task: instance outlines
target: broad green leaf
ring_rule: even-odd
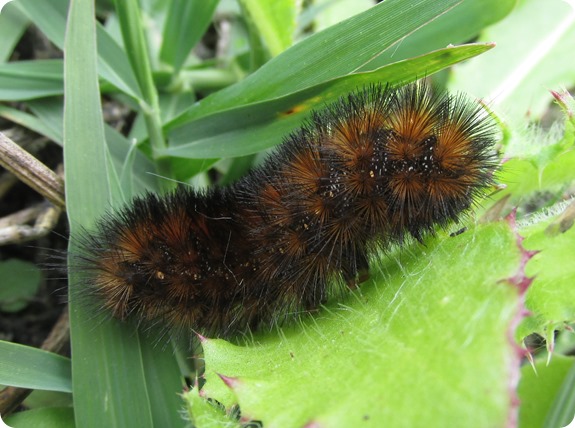
[[[460,66],[455,71],[453,82],[454,88],[473,92],[476,96],[485,98],[491,107],[504,117],[522,127],[525,119],[539,120],[552,99],[548,89],[558,89],[562,86],[569,88],[575,84],[575,69],[571,54],[575,49],[575,8],[568,1],[558,0],[541,1],[537,0],[525,0],[520,2],[516,11],[500,23],[490,28],[482,35],[481,40],[497,41],[497,48],[487,55]]]
[[[216,427],[235,428],[239,428],[242,426],[239,422],[232,419],[226,414],[225,409],[213,401],[209,401],[201,396],[197,388],[195,388],[185,395],[187,405],[187,409],[194,427],[199,428]]]
[[[184,92],[177,94],[160,93],[160,108],[163,122],[166,122],[172,119],[187,109],[191,105],[198,101],[195,94],[191,92]],[[144,139],[142,137],[138,140]]]
[[[8,342],[0,341],[0,353],[2,357],[0,360],[0,384],[32,389],[38,389],[67,392],[72,392],[70,361],[69,359],[53,353],[22,345]]]
[[[575,120],[572,109],[574,101],[568,93],[557,93],[561,105],[565,115],[564,124],[555,123],[550,129],[546,130],[534,126],[524,129],[515,128],[510,132],[511,136],[505,144],[505,157],[509,160],[505,161],[497,175],[498,180],[507,187],[497,195],[499,199],[509,197],[508,205],[521,207],[534,202],[535,208],[551,205],[559,200],[561,194],[575,179]]]
[[[495,196],[495,208],[504,201],[509,210],[515,206],[520,216],[529,211],[545,208],[545,210],[531,215],[524,219],[520,227],[520,234],[525,237],[524,245],[529,250],[539,252],[527,264],[527,275],[533,278],[533,282],[526,295],[526,305],[531,314],[522,324],[518,330],[516,337],[520,340],[532,332],[537,332],[547,337],[554,328],[562,327],[563,323],[575,321],[575,296],[572,285],[575,278],[575,271],[571,262],[575,245],[575,232],[573,227],[574,209],[572,202],[561,203],[562,194],[575,183],[575,134],[571,117],[567,116],[563,129],[559,125],[544,133],[542,130],[531,129],[523,133],[516,132],[507,147],[507,153],[511,158],[503,164],[496,178],[507,187]]]
[[[222,340],[206,339],[203,343],[206,368],[206,383],[202,390],[202,397],[216,399],[228,407],[239,402],[242,418],[260,420],[266,427],[309,426],[351,427],[370,422],[376,426],[401,427],[425,426],[434,427],[460,426],[471,427],[503,426],[516,409],[510,388],[519,371],[516,345],[509,339],[522,305],[516,287],[509,282],[521,266],[521,252],[514,233],[506,222],[478,226],[452,238],[445,234],[427,241],[425,247],[415,245],[392,251],[372,268],[372,280],[362,285],[360,290],[329,304],[326,308],[276,335],[257,336],[241,347]]]
[[[170,147],[163,153],[171,156],[197,158],[233,157],[255,153],[280,143],[284,137],[294,130],[305,118],[309,117],[311,110],[334,101],[344,94],[369,85],[384,82],[394,85],[412,81],[422,74],[430,74],[455,63],[489,50],[493,45],[481,44],[445,48],[420,57],[392,64],[370,72],[353,74],[334,79],[312,87],[270,100],[245,105],[203,117],[176,128],[169,133]]]
[[[525,228],[522,232],[526,237],[524,244],[527,249],[540,252],[533,257],[527,267],[527,275],[534,278],[533,282],[526,296],[526,307],[531,312],[531,316],[519,330],[520,339],[534,331],[546,336],[546,332],[561,327],[566,323],[575,322],[575,291],[573,286],[575,279],[575,267],[572,262],[575,245],[575,227],[572,227],[573,213],[573,206],[566,206],[568,223],[562,223],[561,216],[548,218],[547,221],[540,221],[536,224]]]
[[[535,193],[549,191],[555,196],[553,202],[560,196],[559,191],[575,180],[575,151],[571,149],[558,154],[555,158],[550,159],[544,165],[536,163],[537,155],[512,158],[502,165],[500,173],[498,175],[498,180],[508,186],[500,193],[499,197],[510,195],[512,204],[516,205],[520,203],[524,203],[536,196]],[[526,146],[530,144],[530,141],[542,141],[541,139],[537,140],[533,140],[533,135],[528,135],[521,138]]]

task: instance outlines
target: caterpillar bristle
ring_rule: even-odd
[[[496,160],[491,151],[495,141],[495,125],[480,105],[460,96],[434,92],[426,83],[415,83],[398,88],[373,86],[354,92],[311,116],[309,121],[285,139],[282,145],[260,166],[231,186],[200,192],[184,187],[164,196],[150,194],[135,199],[129,206],[100,220],[95,229],[81,237],[81,251],[73,268],[84,273],[90,291],[114,317],[194,331],[207,335],[225,336],[274,324],[286,314],[314,310],[345,283],[352,288],[367,278],[370,253],[411,236],[420,242],[424,236],[459,219],[492,182]]]

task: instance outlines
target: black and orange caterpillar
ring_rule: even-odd
[[[100,220],[95,230],[82,237],[82,250],[76,268],[84,273],[89,290],[113,316],[223,336],[268,324],[279,317],[316,308],[344,283],[351,287],[367,278],[370,253],[411,236],[417,240],[459,218],[493,181],[495,125],[482,106],[461,96],[435,92],[426,84],[420,82],[397,88],[376,86],[355,92],[311,115],[311,119],[288,137],[263,164],[231,186],[200,192],[184,186],[162,197],[152,194],[135,199],[129,206]]]

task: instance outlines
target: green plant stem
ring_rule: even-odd
[[[170,177],[171,173],[168,160],[161,160],[158,153],[167,147],[163,134],[157,89],[154,84],[142,22],[138,0],[115,0],[115,6],[119,21],[126,52],[140,88],[142,98],[138,100],[144,117],[152,150],[152,155],[157,161],[157,170],[160,175]],[[170,182],[169,180],[162,180],[163,186]]]

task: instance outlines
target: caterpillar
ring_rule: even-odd
[[[492,151],[496,137],[496,126],[481,105],[462,96],[434,91],[427,83],[417,82],[400,87],[372,86],[353,92],[323,109],[313,112],[310,119],[285,139],[281,145],[258,167],[228,187],[215,187],[202,192],[183,186],[163,196],[151,194],[135,198],[128,206],[99,220],[94,230],[86,232],[81,240],[81,258],[76,268],[85,274],[87,289],[113,317],[225,337],[249,329],[258,329],[293,314],[315,310],[338,289],[353,288],[369,277],[369,259],[378,251],[411,238],[420,241],[436,229],[458,221],[492,183],[496,160]]]

